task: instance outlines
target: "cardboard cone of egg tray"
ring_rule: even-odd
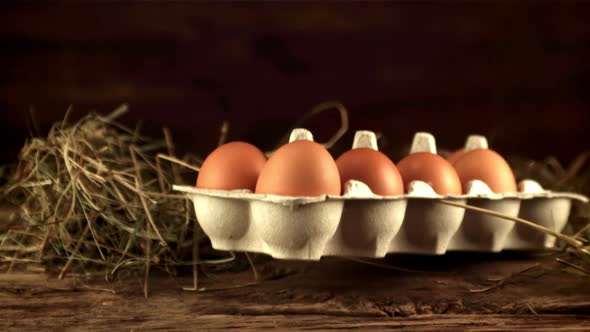
[[[410,182],[407,195],[397,196],[377,196],[362,182],[351,180],[346,183],[341,196],[293,197],[255,194],[245,190],[226,191],[222,190],[200,189],[190,186],[174,186],[175,190],[189,194],[193,201],[197,219],[215,249],[227,251],[240,251],[264,253],[280,259],[318,260],[323,256],[383,257],[389,253],[407,253],[441,255],[448,250],[494,252],[509,249],[528,250],[551,248],[555,243],[554,237],[504,219],[440,203],[441,199],[472,205],[499,212],[505,215],[527,219],[558,232],[564,228],[569,216],[572,200],[589,201],[586,197],[577,194],[546,191],[537,183],[531,180],[520,181],[518,193],[494,194],[485,183],[478,180],[469,183],[467,194],[458,196],[442,196],[437,194],[429,184],[419,181]],[[410,152],[436,152],[434,137],[427,133],[416,133]],[[369,148],[377,150],[375,133],[368,131],[357,131],[352,148]],[[465,150],[488,148],[485,137],[473,135],[467,139]],[[311,133],[304,129],[294,129],[290,141],[302,139],[313,140]]]

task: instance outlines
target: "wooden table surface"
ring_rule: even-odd
[[[392,255],[379,263],[418,270],[413,272],[401,272],[344,259],[329,258],[313,263],[269,261],[257,265],[263,281],[250,286],[227,288],[252,282],[253,278],[251,271],[216,273],[200,277],[200,286],[212,290],[196,292],[181,290],[182,286],[191,286],[191,275],[173,278],[165,274],[152,273],[149,299],[143,297],[140,277],[107,283],[103,280],[83,280],[71,276],[63,280],[43,274],[15,273],[0,275],[0,330],[70,330],[124,330],[128,331],[159,330],[231,329],[248,330],[278,329],[329,330],[365,328],[370,329],[391,329],[415,331],[516,331],[590,331],[590,278],[555,262],[554,258],[511,253],[495,254],[455,254],[438,257]]]

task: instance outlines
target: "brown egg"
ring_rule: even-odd
[[[458,150],[457,150],[452,153],[448,156],[446,158],[447,161],[452,164],[460,158],[465,154],[465,150],[463,148]]]
[[[246,189],[254,191],[259,176],[266,162],[266,158],[263,152],[256,147],[248,143],[242,142],[231,142],[220,146],[208,155],[201,167],[197,180],[196,186],[200,188],[226,190]]]
[[[341,186],[344,187],[345,182],[351,180],[361,181],[369,187],[373,193],[384,196],[389,196],[400,195],[404,193],[404,188],[402,179],[399,172],[393,162],[381,152],[368,148],[358,148],[348,151],[343,154],[335,161],[340,175]]]
[[[402,177],[406,191],[410,182],[418,180],[428,183],[434,190],[437,193],[441,195],[461,195],[461,183],[455,170],[450,163],[440,156],[436,154],[425,152],[417,152],[407,156],[397,163],[397,167]]]
[[[256,186],[256,194],[270,194],[290,196],[304,196],[339,195],[341,190],[338,169],[334,160],[328,151],[321,145],[312,141],[304,140],[297,140],[283,146],[272,154],[261,173]]]
[[[503,157],[493,150],[487,149],[476,149],[467,152],[453,164],[461,181],[464,191],[468,182],[476,179],[485,182],[493,192],[499,193],[508,192],[517,192],[517,187],[514,175],[510,167]]]

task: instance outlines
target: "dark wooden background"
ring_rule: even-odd
[[[147,131],[158,135],[162,125],[169,126],[181,150],[206,154],[215,144],[222,119],[230,122],[230,139],[246,139],[269,149],[297,118],[317,103],[327,100],[341,100],[351,111],[351,129],[371,129],[383,132],[395,159],[416,130],[430,130],[436,135],[441,146],[458,147],[468,133],[488,134],[494,147],[504,153],[518,153],[539,159],[554,153],[566,162],[589,147],[590,111],[590,2],[489,2],[351,3],[321,2],[260,4],[240,2],[226,3],[131,1],[1,1],[0,8],[0,118],[2,161],[13,159],[28,134],[28,109],[33,107],[43,130],[62,117],[69,104],[74,105],[78,117],[91,108],[107,112],[122,102],[129,102],[132,112],[124,119],[129,125],[140,119]],[[327,137],[337,126],[336,115],[328,114],[309,124],[320,140]]]

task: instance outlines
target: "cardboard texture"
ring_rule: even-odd
[[[464,251],[498,252],[502,250],[535,250],[554,247],[556,238],[508,220],[440,203],[441,199],[477,206],[515,217],[520,217],[559,232],[566,226],[573,200],[587,202],[588,198],[578,194],[546,191],[536,181],[526,180],[520,181],[518,193],[494,194],[485,183],[475,180],[469,183],[467,195],[451,196],[440,196],[426,183],[419,181],[411,182],[407,195],[395,196],[377,196],[362,182],[351,180],[346,183],[342,196],[294,197],[255,194],[245,190],[228,191],[195,188],[190,186],[174,186],[174,190],[186,193],[192,198],[198,222],[205,233],[210,237],[213,248],[226,251],[240,251],[264,253],[280,259],[318,260],[323,256],[346,256],[380,258],[389,253],[401,253],[442,255],[449,250]],[[428,133],[416,133],[410,152],[426,151],[436,153],[434,137]],[[375,134],[369,131],[358,131],[355,136],[353,148],[365,147],[377,149]],[[467,138],[465,149],[488,148],[485,137],[473,135]],[[290,140],[313,139],[311,133],[303,129],[294,129]]]

